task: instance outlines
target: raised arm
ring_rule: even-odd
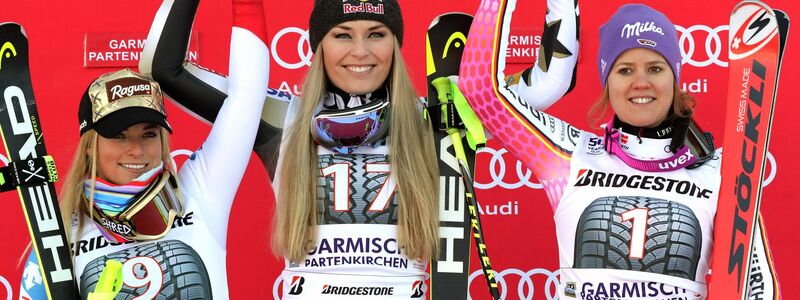
[[[234,187],[222,189],[232,194],[219,197],[232,199],[246,168],[253,145],[265,97],[267,96],[267,86],[269,74],[269,51],[267,47],[267,38],[262,0],[233,0],[233,23],[229,59],[229,77],[227,95],[211,130],[200,151],[204,151],[203,171],[209,183]]]
[[[185,59],[191,34],[192,25],[200,0],[164,0],[155,16],[148,35],[139,64],[140,73],[150,76],[159,82],[163,91],[167,94],[181,106],[197,117],[210,123],[214,121],[226,97],[228,79],[223,76],[199,67],[189,62]]]
[[[227,95],[228,87],[228,78],[191,63],[185,59],[191,34],[192,25],[200,0],[164,0],[153,21],[139,65],[140,72],[153,78],[161,85],[163,91],[179,106],[197,118],[209,123],[214,123]],[[274,166],[277,156],[277,147],[284,122],[284,117],[292,96],[272,89],[266,98],[254,146],[256,151],[270,175],[274,174]]]
[[[231,32],[229,66],[229,78],[217,77],[224,80],[226,84],[212,87],[178,62],[174,56],[185,50],[174,51],[171,47],[185,47],[192,17],[197,7],[197,0],[166,0],[156,18],[156,24],[164,17],[164,8],[169,7],[166,26],[155,26],[150,36],[162,36],[156,42],[148,45],[156,47],[151,71],[153,75],[165,89],[169,86],[174,98],[189,104],[216,98],[221,106],[216,113],[212,129],[203,144],[184,164],[178,174],[179,180],[183,186],[195,187],[183,190],[183,194],[194,200],[198,205],[214,208],[203,212],[209,224],[227,224],[230,208],[250,158],[267,90],[269,71],[269,58],[262,0],[233,0],[233,23]],[[217,226],[209,229],[219,244],[224,245],[227,232],[226,226]],[[168,32],[176,32],[174,26],[181,25],[187,34],[182,36],[184,40],[174,39]],[[159,64],[159,56],[171,64]],[[209,95],[202,95],[191,88],[199,89]],[[163,55],[162,52],[176,51],[171,55]],[[215,89],[225,87],[225,94]],[[204,71],[201,76],[211,74]]]
[[[537,62],[531,67],[506,79],[504,73],[506,52],[512,14],[515,6],[515,0],[483,0],[476,14],[469,34],[460,72],[459,85],[473,109],[488,129],[506,148],[527,165],[546,187],[551,204],[554,208],[569,175],[569,161],[580,136],[580,131],[568,124],[540,111],[556,101],[571,89],[574,84],[578,45],[578,9],[576,0],[547,0],[548,11]]]

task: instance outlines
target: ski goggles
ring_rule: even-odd
[[[697,159],[693,164],[687,166],[687,169],[695,169],[714,157],[715,151],[715,147],[712,134],[711,133],[705,132],[691,119],[684,143]]]
[[[151,240],[160,238],[166,235],[171,228],[176,216],[183,216],[183,205],[175,177],[167,170],[158,175],[156,179],[135,197],[125,209],[112,217],[97,205],[89,202],[88,198],[84,196],[84,199],[92,210],[92,218],[103,235],[110,240],[115,240],[119,242],[125,242],[133,240]]]
[[[321,110],[312,120],[312,136],[316,142],[327,148],[344,154],[351,153],[354,148],[375,143],[385,136],[389,126],[390,106],[389,100],[377,100],[358,107],[340,110]]]

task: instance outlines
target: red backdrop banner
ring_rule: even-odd
[[[78,137],[77,105],[83,91],[94,78],[139,55],[132,49],[146,33],[161,1],[16,1],[0,4],[0,22],[18,22],[25,28],[29,38],[31,74],[45,139],[62,175],[66,174]],[[528,170],[494,141],[490,141],[489,147],[478,153],[475,184],[483,215],[485,239],[491,250],[492,261],[507,299],[552,299],[556,294],[554,275],[558,262],[552,214],[540,185]],[[794,231],[800,223],[795,211],[800,211],[800,192],[792,187],[792,180],[799,177],[800,158],[794,155],[794,123],[800,116],[792,95],[800,94],[800,89],[794,82],[800,57],[790,36],[784,61],[773,127],[762,209],[785,299],[800,299],[800,288],[793,285],[800,277],[791,270],[800,269],[800,260],[792,254],[797,239]],[[703,128],[715,134],[719,146],[723,124],[721,110],[726,95],[728,16],[736,1],[643,0],[647,4],[666,13],[677,26],[684,59],[682,88],[693,93],[699,102],[695,117]],[[234,204],[229,223],[228,257],[231,299],[270,299],[279,292],[277,278],[284,261],[273,256],[269,250],[270,221],[274,205],[269,179],[257,158],[253,157]],[[291,93],[299,93],[301,79],[311,59],[306,32],[312,1],[265,1],[272,60],[270,86]],[[586,110],[601,94],[596,62],[599,27],[619,6],[632,1],[613,0],[609,1],[581,1],[581,43],[577,87],[548,111],[582,129],[598,131],[588,124]],[[17,299],[20,284],[24,279],[21,257],[30,240],[16,193],[0,194],[0,224],[2,231],[0,257],[0,299]],[[405,23],[404,55],[418,91],[425,91],[425,32],[431,20],[439,14],[455,11],[473,13],[480,1],[401,1]],[[194,29],[203,39],[194,38],[190,50],[201,65],[216,70],[227,70],[228,47],[230,31],[230,4],[225,1],[203,1],[200,6]],[[508,72],[520,70],[532,61],[544,19],[545,1],[519,1],[512,25],[512,35],[516,40],[510,47]],[[210,128],[169,103],[170,121],[174,129],[173,150],[179,164],[200,144]],[[477,256],[473,255],[471,293],[472,299],[489,299],[485,284],[480,276]],[[800,12],[794,0],[774,0],[767,3],[792,15]],[[126,52],[128,57],[111,57],[115,64],[108,64],[106,52]]]

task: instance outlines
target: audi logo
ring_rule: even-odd
[[[10,283],[4,276],[0,275],[0,282],[4,287],[6,291],[7,296],[6,298],[7,300],[11,300],[13,295],[13,290]]]
[[[679,45],[682,56],[682,62],[695,67],[705,67],[713,64],[722,67],[727,67],[729,62],[720,60],[722,55],[723,49],[727,49],[727,39],[723,40],[720,34],[723,31],[728,31],[729,25],[722,25],[712,28],[706,25],[693,25],[686,28],[675,24],[676,30],[680,33],[679,40]],[[705,51],[705,58],[697,59],[695,54],[698,49]],[[705,32],[705,42],[696,41],[695,32],[701,39]]]
[[[509,183],[504,181],[507,165],[504,159],[504,154],[508,152],[505,148],[499,150],[489,147],[485,147],[476,153],[488,153],[491,157],[488,168],[489,174],[492,180],[491,182],[485,183],[478,182],[477,177],[474,186],[477,189],[490,189],[498,186],[507,189],[516,189],[523,186],[536,189],[542,189],[542,185],[539,183],[534,183],[530,181],[533,174],[531,170],[525,168],[522,162],[517,159],[515,166],[517,181]]]
[[[186,149],[176,149],[178,150],[173,150],[170,154],[171,159],[172,157],[172,162],[171,162],[173,170],[178,170],[178,167],[177,167],[175,158],[179,156],[183,155],[191,157],[194,151],[190,151]]]
[[[271,55],[274,61],[280,66],[286,69],[297,69],[310,66],[313,53],[312,49],[310,48],[308,31],[297,27],[285,27],[276,33],[271,42]],[[289,42],[293,41],[296,43],[296,56],[289,58],[280,55],[278,50],[277,50],[282,43],[283,38],[289,35],[291,35]]]
[[[279,274],[275,280],[273,284],[273,290],[272,288],[273,294],[273,299],[281,299],[281,295],[279,293],[279,288],[281,285],[283,281],[283,279],[281,275]]]
[[[194,152],[186,149],[176,149],[178,150],[173,150],[170,154],[170,155],[173,160],[177,157],[182,155],[191,156],[193,153]]]
[[[722,40],[721,33],[729,29],[729,25],[721,25],[713,28],[706,25],[699,24],[686,27],[675,25],[676,30],[680,33],[679,38],[679,44],[682,56],[682,62],[695,67],[705,67],[713,64],[722,67],[727,67],[729,62],[721,60],[724,49],[727,49],[727,39]],[[285,27],[276,33],[271,42],[271,55],[275,62],[280,66],[286,69],[299,69],[310,65],[313,54],[309,44],[308,31],[297,27]],[[278,46],[288,47],[283,43],[295,43],[295,55],[281,54]],[[705,51],[704,57],[696,52]],[[280,48],[284,50],[293,48]],[[701,40],[704,35],[706,40]]]
[[[514,268],[510,268],[499,272],[495,272],[496,279],[501,293],[501,299],[507,299],[512,287],[508,286],[506,282],[506,278],[519,276],[519,281],[517,285],[516,292],[518,299],[523,299],[527,300],[534,299],[537,291],[533,281],[534,276],[543,276],[546,278],[545,285],[541,288],[542,292],[548,300],[558,299],[559,283],[558,275],[560,274],[560,270],[552,271],[542,268],[533,269],[526,272]],[[478,269],[470,274],[468,280],[470,288],[475,278],[484,276],[482,270]],[[472,299],[471,294],[468,299]]]

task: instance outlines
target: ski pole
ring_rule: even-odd
[[[500,295],[495,277],[495,273],[491,265],[488,254],[486,245],[483,239],[483,232],[473,186],[473,182],[461,139],[460,130],[456,127],[450,125],[449,119],[445,120],[445,118],[452,118],[451,114],[454,114],[454,110],[448,110],[448,104],[453,102],[452,96],[453,92],[451,82],[447,77],[440,77],[435,79],[431,82],[437,92],[439,101],[442,105],[442,120],[444,124],[447,124],[446,131],[451,138],[459,165],[461,173],[466,189],[465,195],[467,200],[472,230],[483,272],[487,281],[488,287],[493,299],[500,299]]]

